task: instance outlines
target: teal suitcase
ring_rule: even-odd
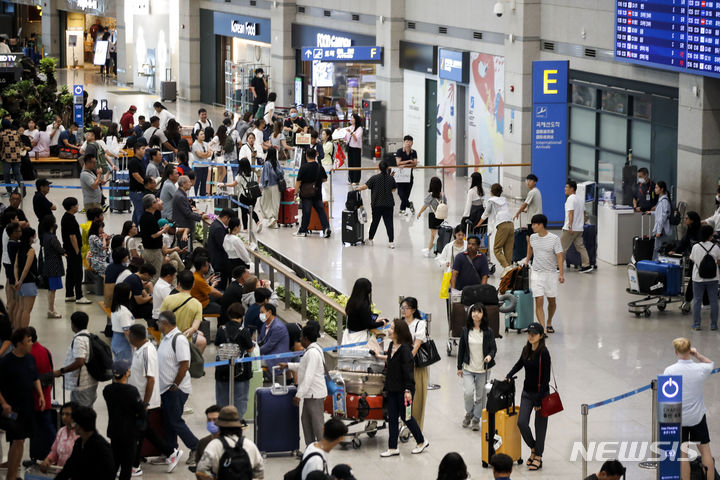
[[[505,331],[511,330],[515,330],[519,333],[526,329],[534,320],[534,301],[531,290],[515,290],[512,293],[518,300],[515,312],[508,313],[505,317]]]

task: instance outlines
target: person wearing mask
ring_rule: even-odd
[[[133,223],[138,224],[143,213],[144,209],[142,202],[143,197],[145,168],[143,165],[143,159],[147,145],[144,139],[137,141],[134,147],[134,156],[128,160],[129,186],[129,194],[133,207],[132,219]]]
[[[281,370],[287,368],[298,375],[298,389],[293,401],[295,405],[299,405],[302,399],[303,405],[301,416],[301,422],[303,429],[303,436],[308,448],[316,442],[320,442],[323,438],[324,401],[328,394],[325,381],[325,365],[324,354],[317,342],[320,331],[319,323],[310,321],[303,327],[300,340],[305,353],[298,362],[280,363]]]
[[[273,149],[268,150],[266,160],[263,166],[260,181],[263,192],[260,202],[260,208],[264,218],[269,228],[277,228],[277,218],[280,206],[280,201],[282,193],[279,188],[281,183],[285,183],[284,172],[277,159],[277,151]],[[248,144],[251,140],[250,135],[248,135]],[[300,177],[300,173],[298,173],[298,180]]]
[[[525,183],[528,189],[528,194],[513,218],[513,220],[518,219],[523,212],[527,212],[527,218],[531,219],[536,215],[542,213],[542,198],[540,190],[537,187],[538,177],[532,173],[527,175]],[[529,237],[533,233],[532,224],[528,223],[527,229]]]
[[[540,323],[534,322],[527,327],[528,340],[522,351],[519,359],[505,377],[506,381],[511,381],[512,377],[523,368],[525,371],[525,375],[518,418],[518,428],[526,445],[531,449],[531,454],[527,462],[528,470],[533,471],[541,469],[543,464],[542,457],[544,451],[547,429],[548,417],[543,416],[540,411],[542,403],[542,399],[549,395],[549,384],[551,373],[551,358],[548,350],[545,345],[545,332],[543,327]],[[535,438],[530,427],[530,417],[534,410],[535,417]]]
[[[255,75],[251,81],[249,89],[253,96],[253,105],[251,110],[253,115],[257,112],[260,105],[268,101],[268,86],[267,81],[264,77],[264,70],[258,67],[255,71]]]
[[[60,418],[61,426],[57,433],[48,455],[39,463],[39,468],[43,473],[47,473],[51,466],[58,467],[63,467],[67,462],[72,452],[76,440],[79,438],[73,426],[72,416],[72,411],[75,406],[72,402],[66,402],[60,409]]]
[[[33,435],[34,423],[34,411],[35,402],[33,394],[37,395],[38,403],[41,411],[45,410],[45,398],[41,386],[35,360],[31,354],[32,344],[32,334],[28,328],[18,328],[12,333],[11,340],[13,347],[12,352],[4,356],[0,361],[0,404],[3,416],[8,417],[14,414],[14,421],[10,427],[5,428],[7,437],[10,447],[8,454],[7,471],[6,478],[16,478],[21,463],[25,440]]]
[[[116,472],[112,449],[109,443],[96,431],[96,413],[92,408],[79,405],[72,410],[72,419],[78,438],[75,443],[71,455],[61,471],[54,479],[58,480],[115,480]]]
[[[323,238],[330,238],[331,232],[327,215],[325,211],[322,196],[322,184],[328,180],[328,177],[323,166],[316,159],[316,151],[310,148],[306,153],[307,163],[301,167],[298,173],[295,186],[295,190],[300,197],[302,210],[302,217],[300,229],[293,235],[299,237],[305,237],[307,236],[312,210],[314,209],[320,220],[323,231]],[[303,185],[308,190],[308,194],[303,192]]]
[[[433,257],[433,247],[438,229],[444,220],[436,218],[435,213],[438,207],[442,203],[447,203],[447,199],[442,192],[442,181],[437,177],[432,177],[429,184],[428,193],[424,199],[424,203],[417,215],[418,220],[427,208],[431,210],[428,216],[428,227],[430,231],[430,240],[428,248],[422,249],[426,257]]]
[[[277,151],[277,158],[282,161],[289,160],[292,150],[288,145],[283,130],[283,126],[281,120],[277,120],[269,124],[273,125],[273,131],[270,137],[271,146]],[[270,94],[274,96],[274,93]]]
[[[260,308],[267,303],[272,303],[277,307],[278,303],[278,299],[275,292],[267,288],[258,288],[251,294],[245,294],[248,295],[252,295],[253,301],[247,308],[244,324],[255,334],[259,333],[263,323],[260,319]]]
[[[30,323],[30,317],[38,292],[36,281],[38,280],[37,256],[33,246],[37,237],[34,229],[27,227],[22,229],[19,246],[14,265],[15,290],[18,297],[17,301],[18,309],[16,322],[19,327],[28,327]]]
[[[636,186],[633,198],[633,206],[636,212],[647,212],[653,210],[658,202],[659,198],[655,190],[655,183],[650,179],[648,169],[644,167],[638,168],[637,177],[637,186]]]
[[[379,173],[373,176],[363,185],[354,187],[355,191],[361,191],[367,189],[371,189],[371,202],[372,218],[367,243],[372,246],[377,229],[381,220],[383,220],[389,240],[389,248],[394,249],[394,231],[393,218],[394,198],[393,193],[398,187],[393,175],[386,161],[382,160],[378,165]]]
[[[215,372],[215,389],[216,401],[219,406],[233,405],[237,408],[240,418],[244,417],[247,410],[249,396],[250,382],[252,375],[252,363],[235,364],[234,370],[233,387],[234,397],[231,402],[229,396],[230,370],[227,365],[217,366]],[[248,356],[254,347],[251,330],[243,326],[243,318],[245,310],[241,303],[235,302],[228,307],[227,312],[228,322],[218,328],[214,343],[219,347],[223,344],[236,344],[239,348],[241,357]]]
[[[556,301],[558,285],[564,283],[564,273],[563,250],[560,239],[555,235],[547,231],[547,217],[542,214],[538,214],[531,218],[531,226],[534,233],[530,237],[525,263],[531,265],[530,280],[530,286],[535,302],[535,312],[539,323],[546,327],[547,333],[555,333],[552,322],[557,306]],[[547,326],[545,321],[544,302],[544,297],[548,298]]]
[[[295,134],[299,132],[304,133],[308,133],[308,125],[305,119],[301,116],[300,116],[296,107],[291,107],[289,111],[289,115],[285,120],[283,124],[283,129],[286,135],[290,137],[290,138],[294,138]]]
[[[123,283],[117,283],[114,288],[111,309],[112,338],[111,343],[111,347],[114,359],[132,361],[132,347],[129,341],[129,328],[134,324],[135,320],[130,309],[130,305],[132,294],[129,284]]]
[[[3,165],[3,173],[4,183],[10,184],[13,176],[18,185],[23,185],[23,180],[21,172],[21,162],[22,158],[25,154],[25,150],[17,130],[12,127],[12,122],[7,118],[3,118],[1,123],[2,129],[0,133],[0,159]],[[13,192],[13,186],[6,186],[8,196]]]
[[[372,312],[372,283],[366,278],[358,278],[355,282],[350,296],[347,302],[345,309],[347,320],[347,328],[350,335],[361,331],[363,335],[358,335],[358,338],[362,337],[360,341],[367,340],[368,330],[384,327],[389,321],[383,318],[377,318]],[[349,339],[350,343],[355,342]]]
[[[488,223],[494,225],[495,229],[493,241],[493,252],[498,261],[504,269],[503,274],[511,268],[513,254],[514,238],[514,232],[513,219],[511,215],[507,201],[502,195],[503,190],[501,185],[496,183],[491,186],[491,197],[487,200],[485,209],[481,216],[481,221],[475,226],[479,228],[487,218]]]
[[[663,375],[678,375],[682,377],[682,424],[681,439],[683,443],[690,442],[697,443],[703,465],[707,468],[707,480],[713,480],[715,476],[714,459],[710,449],[710,439],[707,421],[707,413],[703,398],[703,388],[714,368],[714,362],[698,352],[696,348],[692,347],[689,339],[681,337],[673,340],[673,347],[678,361],[664,369]],[[681,478],[691,478],[689,462],[681,461]],[[686,447],[681,447],[681,460],[688,460]]]
[[[199,196],[203,196],[207,195],[207,185],[209,166],[201,163],[209,163],[213,153],[206,139],[206,131],[202,130],[197,132],[196,140],[192,144],[193,168],[197,177],[197,186],[196,191]]]
[[[510,475],[512,474],[513,462],[512,458],[508,455],[500,453],[498,454],[494,454],[490,459],[490,464],[493,470],[493,478],[496,479],[510,480]],[[613,480],[619,480],[618,478]]]
[[[65,255],[65,251],[57,237],[57,224],[54,215],[47,215],[41,218],[39,230],[43,231],[41,242],[41,247],[43,260],[42,265],[42,274],[47,278],[48,286],[48,305],[47,318],[60,318],[63,316],[55,311],[55,299],[57,290],[63,289],[62,278],[65,274],[63,259]]]
[[[414,181],[413,172],[413,168],[417,166],[418,160],[417,152],[413,148],[413,136],[407,135],[403,139],[403,147],[395,152],[395,159],[398,170],[395,171],[396,180],[398,185],[398,195],[401,201],[400,206],[400,215],[405,215],[408,207],[411,213],[415,213],[414,205],[409,199]]]
[[[465,415],[462,422],[463,429],[472,425],[472,431],[479,431],[482,412],[485,406],[485,382],[490,370],[495,364],[495,358],[497,351],[494,331],[489,327],[486,309],[482,303],[477,303],[469,309],[466,326],[463,328],[458,347],[457,364],[457,375],[462,378],[464,399]]]
[[[701,316],[703,299],[706,294],[710,307],[710,328],[713,332],[718,329],[718,277],[717,264],[720,264],[720,247],[713,242],[714,232],[713,227],[704,224],[700,230],[700,242],[693,246],[689,257],[693,264],[692,273],[693,307],[692,305],[693,319],[692,330],[701,331]],[[709,256],[711,264],[704,263],[705,256]]]
[[[565,186],[565,193],[567,197],[565,204],[565,220],[560,238],[562,247],[566,255],[570,245],[574,245],[581,258],[581,273],[588,273],[592,272],[594,268],[590,264],[589,256],[583,242],[584,220],[584,200],[576,195],[577,187],[577,183],[572,180],[568,180]]]
[[[240,419],[237,409],[233,406],[225,406],[220,410],[216,424],[218,428],[218,437],[211,440],[208,444],[200,460],[197,464],[196,476],[197,480],[210,480],[217,477],[221,467],[220,462],[225,451],[234,448],[240,441],[243,449],[247,453],[249,462],[248,471],[236,478],[259,479],[264,479],[264,460],[255,444],[242,434],[244,424]]]
[[[288,330],[281,320],[276,317],[277,309],[275,305],[268,303],[260,306],[259,318],[264,323],[257,338],[257,342],[260,348],[261,355],[267,355],[288,352],[290,344]],[[264,362],[270,372],[274,366],[280,364],[282,360],[271,359]]]
[[[133,129],[134,125],[134,115],[137,110],[137,106],[131,105],[127,111],[122,114],[120,121],[121,132],[124,137],[129,137],[134,133]]]
[[[59,115],[55,115],[54,119],[52,124],[47,126],[46,131],[49,135],[50,139],[50,143],[49,152],[51,156],[57,156],[59,152],[60,145],[59,144],[60,135],[65,131],[65,127],[62,124],[62,119]]]
[[[303,454],[301,464],[301,480],[312,479],[311,472],[323,472],[326,476],[328,473],[328,456],[331,451],[343,442],[348,432],[348,428],[340,419],[334,418],[330,418],[321,428],[322,435],[318,440],[308,445]],[[333,478],[342,478],[335,475],[335,469],[333,469]]]
[[[82,289],[82,282],[83,270],[81,250],[82,241],[80,227],[75,217],[79,207],[77,198],[73,197],[66,197],[62,203],[65,212],[61,220],[61,234],[63,243],[63,247],[67,255],[66,290],[65,301],[68,302],[74,301],[79,302],[84,299]]]
[[[406,405],[412,404],[416,389],[413,372],[414,366],[412,351],[412,336],[407,324],[404,320],[394,319],[389,330],[390,343],[386,351],[382,354],[375,352],[376,357],[387,362],[387,372],[385,383],[387,412],[389,424],[389,432],[388,449],[379,455],[383,458],[399,455],[398,443],[398,418],[402,420],[408,428],[418,445],[412,450],[412,454],[421,454],[431,443],[425,439],[415,418],[411,414],[410,418],[406,418]]]
[[[418,309],[418,302],[416,298],[412,297],[405,297],[401,303],[400,310],[402,318],[408,325],[412,338],[412,343],[411,345],[413,358],[415,358],[418,350],[422,344],[428,340],[428,329],[427,322],[422,319],[421,313]],[[414,378],[416,390],[412,406],[412,415],[416,420],[421,430],[424,428],[424,416],[427,397],[428,375],[427,367],[421,367],[415,366],[414,371]]]
[[[585,480],[620,480],[625,477],[626,469],[618,460],[609,460],[604,462],[600,470],[597,474],[593,474],[585,478]]]
[[[663,181],[658,181],[655,186],[655,192],[658,198],[654,213],[655,220],[652,232],[654,239],[653,261],[657,261],[661,249],[667,243],[674,242],[674,231],[670,223],[670,216],[672,213],[672,204],[667,189],[667,184]]]
[[[345,141],[347,145],[348,155],[348,167],[352,168],[357,167],[361,167],[361,155],[363,136],[362,118],[357,114],[353,113],[350,117],[350,125],[346,128]],[[361,176],[361,171],[357,170],[352,170],[348,172],[348,179],[350,184],[355,184],[359,183]]]
[[[153,107],[159,119],[159,125],[158,125],[161,130],[165,130],[170,119],[174,119],[175,118],[173,114],[169,112],[165,106],[159,102],[154,102]]]
[[[438,470],[437,480],[464,480],[470,478],[465,461],[459,453],[455,452],[448,452],[442,459],[439,465]]]
[[[157,350],[148,339],[147,330],[143,324],[133,324],[129,330],[129,340],[134,349],[128,383],[136,388],[142,400],[144,409],[141,418],[145,420],[140,422],[137,449],[134,455],[133,472],[135,476],[143,474],[140,465],[143,440],[148,440],[159,451],[164,455],[167,466],[167,473],[172,472],[183,455],[183,450],[170,448],[165,439],[152,427],[162,423],[161,403],[158,379],[159,375]]]
[[[478,236],[474,235],[469,235],[467,242],[467,248],[466,252],[456,255],[452,266],[451,289],[460,293],[465,286],[473,285],[486,284],[490,274],[487,257],[479,252],[480,240]]]
[[[227,207],[220,212],[215,220],[211,223],[206,244],[208,251],[210,261],[214,271],[219,272],[221,276],[218,286],[219,290],[225,290],[230,273],[228,252],[223,247],[224,241],[228,233],[228,226],[230,221],[234,216],[234,212]]]

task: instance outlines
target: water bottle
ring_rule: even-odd
[[[406,396],[405,401],[405,420],[409,420],[411,418],[412,414],[412,400],[408,400]]]

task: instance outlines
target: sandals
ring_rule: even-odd
[[[542,468],[543,462],[541,457],[537,457],[527,462],[529,472],[530,471],[536,471]]]
[[[555,333],[555,331],[553,327],[554,326],[548,325],[546,329],[546,332],[549,333]]]

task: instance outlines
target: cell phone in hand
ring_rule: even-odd
[[[373,350],[369,350],[369,354],[374,357],[377,355],[375,351]]]

